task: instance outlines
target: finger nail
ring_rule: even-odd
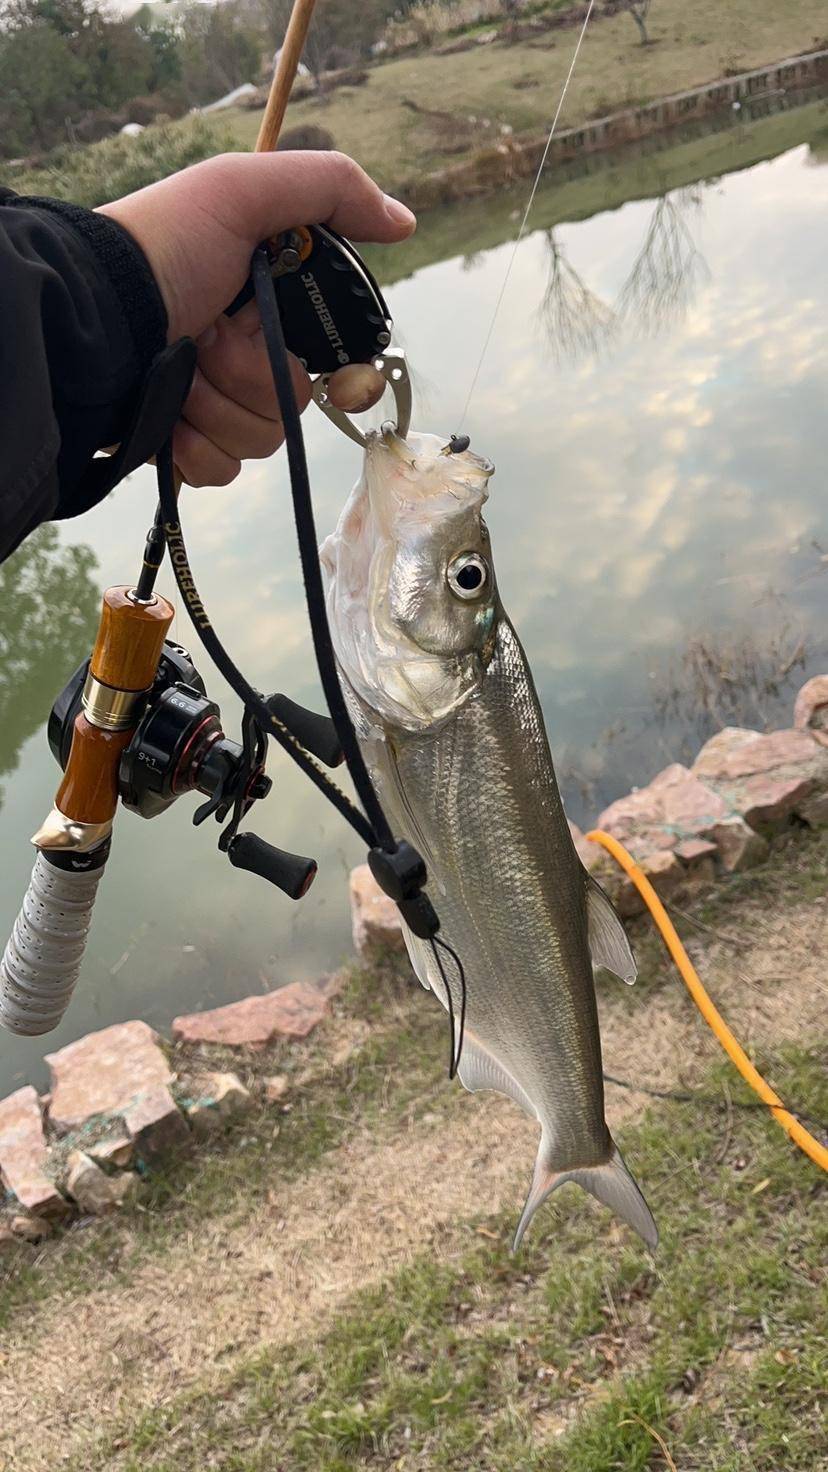
[[[215,325],[211,325],[198,337],[198,345],[200,349],[208,349],[213,345],[217,338],[218,332]]]
[[[383,198],[386,212],[395,225],[403,225],[412,229],[416,224],[416,217],[408,207],[400,201],[389,195],[385,194]]]

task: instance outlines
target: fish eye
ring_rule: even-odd
[[[465,553],[455,558],[449,566],[447,575],[450,588],[455,595],[464,600],[470,600],[476,598],[488,583],[488,568],[486,562],[476,553]]]

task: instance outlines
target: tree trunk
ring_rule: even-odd
[[[641,39],[641,45],[645,46],[650,44],[650,40],[644,18],[635,8],[631,8],[630,12],[639,30]]]

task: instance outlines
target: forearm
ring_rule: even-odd
[[[84,481],[96,451],[121,439],[149,366],[166,341],[167,318],[162,299],[141,250],[117,224],[94,213],[49,201],[23,199],[0,193],[0,559],[42,521],[76,515],[100,498],[101,490]]]

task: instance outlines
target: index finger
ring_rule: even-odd
[[[223,226],[253,245],[292,226],[325,223],[358,241],[392,242],[407,238],[417,226],[415,216],[404,204],[388,195],[350,158],[338,152],[308,151],[287,151],[273,154],[223,155],[205,165],[223,176],[220,207]]]

